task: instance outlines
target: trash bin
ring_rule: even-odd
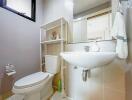
[[[0,100],[3,100],[2,89],[2,80],[4,76],[5,71],[3,67],[0,67]]]
[[[1,81],[1,86],[2,92],[1,90],[2,94],[5,93],[3,94],[10,92],[11,92],[13,85],[14,81],[14,77],[13,76],[9,76],[5,74],[4,75],[4,76]]]
[[[0,96],[2,93],[2,81],[4,77],[5,69],[4,67],[0,67]]]
[[[14,77],[12,76],[8,76],[6,73],[4,68],[0,68],[0,100],[1,100],[2,97],[2,100],[3,100],[8,97],[12,95],[12,92],[11,92],[14,82]]]

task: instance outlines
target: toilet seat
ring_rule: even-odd
[[[45,80],[49,77],[49,73],[39,72],[32,74],[25,77],[15,82],[14,87],[14,88],[19,89],[31,87],[35,85],[37,85],[44,81]]]

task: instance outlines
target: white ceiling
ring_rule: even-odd
[[[73,0],[74,2],[74,14],[78,14],[87,10],[91,8],[93,8],[100,5],[105,3],[111,0]]]

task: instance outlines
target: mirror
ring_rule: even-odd
[[[30,20],[35,21],[35,11],[36,7],[35,9],[36,4],[36,0],[0,0],[0,3],[1,7],[2,7],[8,10],[17,14],[26,18]]]
[[[74,5],[73,14],[73,31],[70,37],[70,39],[68,39],[70,43],[87,42],[89,42],[91,40],[103,41],[104,40],[111,40],[112,38],[110,34],[110,32],[112,24],[112,19],[111,8],[112,10],[111,4],[111,0],[73,0]]]

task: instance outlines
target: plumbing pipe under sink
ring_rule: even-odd
[[[86,69],[84,68],[82,72],[82,78],[85,83],[87,80],[88,77],[89,79],[91,72],[90,74],[90,69]]]

